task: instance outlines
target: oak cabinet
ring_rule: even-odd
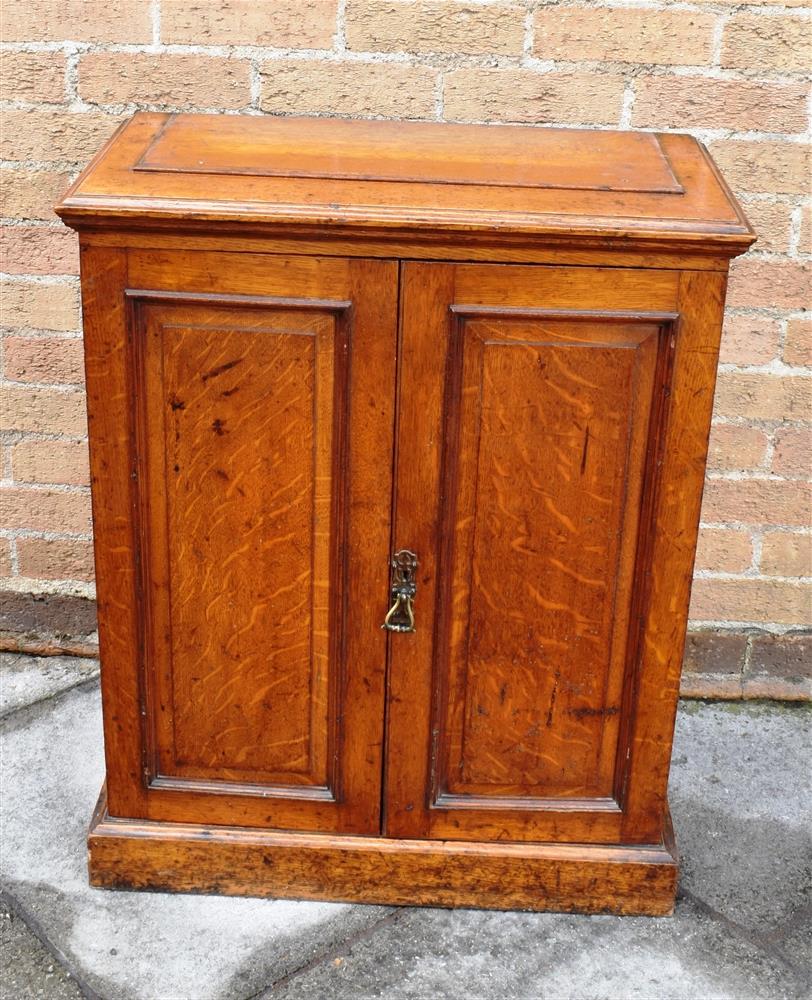
[[[673,906],[677,872],[666,790],[728,262],[754,235],[703,149],[687,136],[394,123],[139,114],[122,128],[57,206],[80,236],[107,779],[89,837],[91,881],[98,885],[384,902],[663,914]]]

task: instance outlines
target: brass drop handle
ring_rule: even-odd
[[[415,621],[413,603],[416,592],[415,572],[418,565],[417,555],[408,549],[396,551],[391,560],[391,579],[390,596],[393,603],[386,615],[381,628],[392,632],[407,633],[415,633]]]

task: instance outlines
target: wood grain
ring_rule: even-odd
[[[402,840],[228,829],[197,825],[143,823],[107,819],[102,803],[89,834],[89,861],[91,884],[104,888],[213,893],[295,899],[320,899],[388,905],[469,906],[484,908],[664,916],[673,911],[678,869],[671,840],[651,847],[616,847],[573,845],[523,845]]]
[[[155,774],[262,783],[328,785],[329,679],[341,642],[339,563],[330,548],[340,551],[346,525],[335,522],[345,483],[346,441],[336,441],[335,426],[346,427],[347,377],[341,370],[347,357],[346,303],[327,313],[319,303],[297,312],[272,307],[216,306],[205,300],[176,305],[136,298],[134,324],[144,342],[142,411],[149,482],[165,486],[148,491],[154,500],[150,530],[166,534],[150,553],[153,632],[172,635],[168,648],[161,637],[153,646],[159,757]]]
[[[130,344],[118,358],[128,437],[118,453],[106,436],[94,443],[107,466],[94,491],[102,518],[111,506],[130,534],[124,550],[135,579],[125,636],[131,654],[122,665],[104,660],[110,718],[131,717],[116,754],[131,761],[124,789],[118,787],[119,762],[109,775],[111,803],[129,802],[118,815],[138,814],[162,819],[379,833],[385,638],[376,625],[386,599],[391,473],[369,456],[391,451],[397,273],[391,263],[135,252],[102,299],[86,298],[86,321]],[[102,563],[125,555],[107,550],[105,533],[97,547]],[[91,419],[109,406],[101,394],[91,402]],[[119,682],[136,649],[143,652],[130,667],[129,688]],[[88,362],[92,377],[107,371],[91,352]],[[124,627],[104,620],[102,630]]]
[[[139,617],[143,606],[137,552],[133,467],[135,412],[129,365],[131,335],[126,319],[127,251],[81,247],[83,333],[88,415],[100,661],[103,665],[101,681],[109,807],[116,816],[145,816],[144,737],[141,711],[144,681],[139,658]]]
[[[729,257],[747,248],[755,235],[701,145],[689,135],[642,136],[638,133],[425,123],[345,122],[338,120],[137,113],[63,197],[56,211],[73,225],[162,226],[226,231],[235,225],[271,235],[309,225],[340,235],[343,226],[374,232],[432,230],[449,234],[499,232],[504,239],[532,237],[550,246],[570,242],[575,231],[581,243],[592,240],[609,249],[670,249]]]
[[[660,328],[652,323],[573,322],[499,314],[469,320],[460,315],[455,326],[443,436],[446,443],[445,507],[440,516],[440,536],[452,543],[440,571],[448,620],[439,627],[444,640],[445,707],[436,788],[451,795],[612,797],[628,615],[640,492]]]
[[[137,171],[268,177],[303,177],[338,180],[408,181],[429,184],[469,185],[644,193],[683,193],[656,134],[603,131],[586,136],[576,129],[522,129],[520,143],[514,127],[441,126],[409,122],[324,120],[266,117],[252,124],[250,132],[240,117],[219,118],[216,129],[207,128],[198,116],[170,115],[132,168]],[[486,143],[489,156],[470,156],[470,150]],[[370,145],[375,145],[375,158],[367,156]],[[579,172],[573,172],[573,162],[578,161]]]
[[[458,262],[493,262],[581,266],[678,270],[687,267],[693,270],[713,270],[727,272],[729,257],[704,252],[670,251],[666,248],[644,251],[613,247],[605,240],[562,241],[554,245],[533,238],[505,240],[498,230],[469,235],[457,234],[452,238],[429,230],[376,233],[344,226],[340,234],[325,234],[324,227],[297,226],[295,232],[255,234],[249,224],[233,231],[218,231],[217,235],[207,235],[205,230],[179,232],[178,227],[158,226],[152,229],[138,230],[121,223],[119,228],[95,228],[83,230],[86,245],[126,247],[145,249],[213,250],[236,253],[253,252],[348,257],[388,257],[408,259],[446,260]]]
[[[476,839],[623,842],[627,718],[634,710],[632,645],[636,637],[635,600],[652,567],[639,558],[654,524],[647,512],[656,486],[656,453],[671,362],[678,279],[666,273],[413,264],[404,269],[402,309],[402,364],[398,436],[396,544],[413,548],[429,562],[418,598],[418,635],[391,644],[389,745],[418,736],[426,754],[392,758],[387,777],[389,835]],[[423,456],[419,480],[407,456],[416,449]]]
[[[651,574],[640,594],[640,629],[633,682],[635,710],[628,714],[630,725],[630,761],[624,795],[627,806],[623,835],[628,842],[646,842],[661,835],[672,745],[698,529],[727,277],[685,272],[681,277],[678,298],[680,321],[674,338],[675,352],[667,418],[656,460],[660,467],[659,486],[652,499],[653,528],[650,545]]]

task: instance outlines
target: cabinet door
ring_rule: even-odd
[[[417,552],[416,631],[391,638],[386,833],[404,837],[601,842],[652,842],[663,834],[667,774],[714,377],[723,277],[664,271],[409,263],[402,274],[402,350],[397,441],[395,545]]]
[[[309,830],[379,833],[385,641],[378,620],[387,589],[398,271],[395,263],[197,252],[88,250],[84,257],[84,285],[110,811],[112,815]]]

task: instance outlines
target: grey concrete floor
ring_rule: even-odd
[[[94,890],[86,882],[84,833],[103,777],[100,713],[94,661],[42,660],[6,654],[0,667],[2,759],[2,853],[0,859],[0,997],[18,1000],[29,997],[164,1000],[237,1000],[281,998],[557,998],[732,998],[806,998],[812,995],[812,862],[810,709],[776,705],[684,703],[680,712],[671,781],[671,800],[683,868],[676,916],[659,919],[373,907]]]

